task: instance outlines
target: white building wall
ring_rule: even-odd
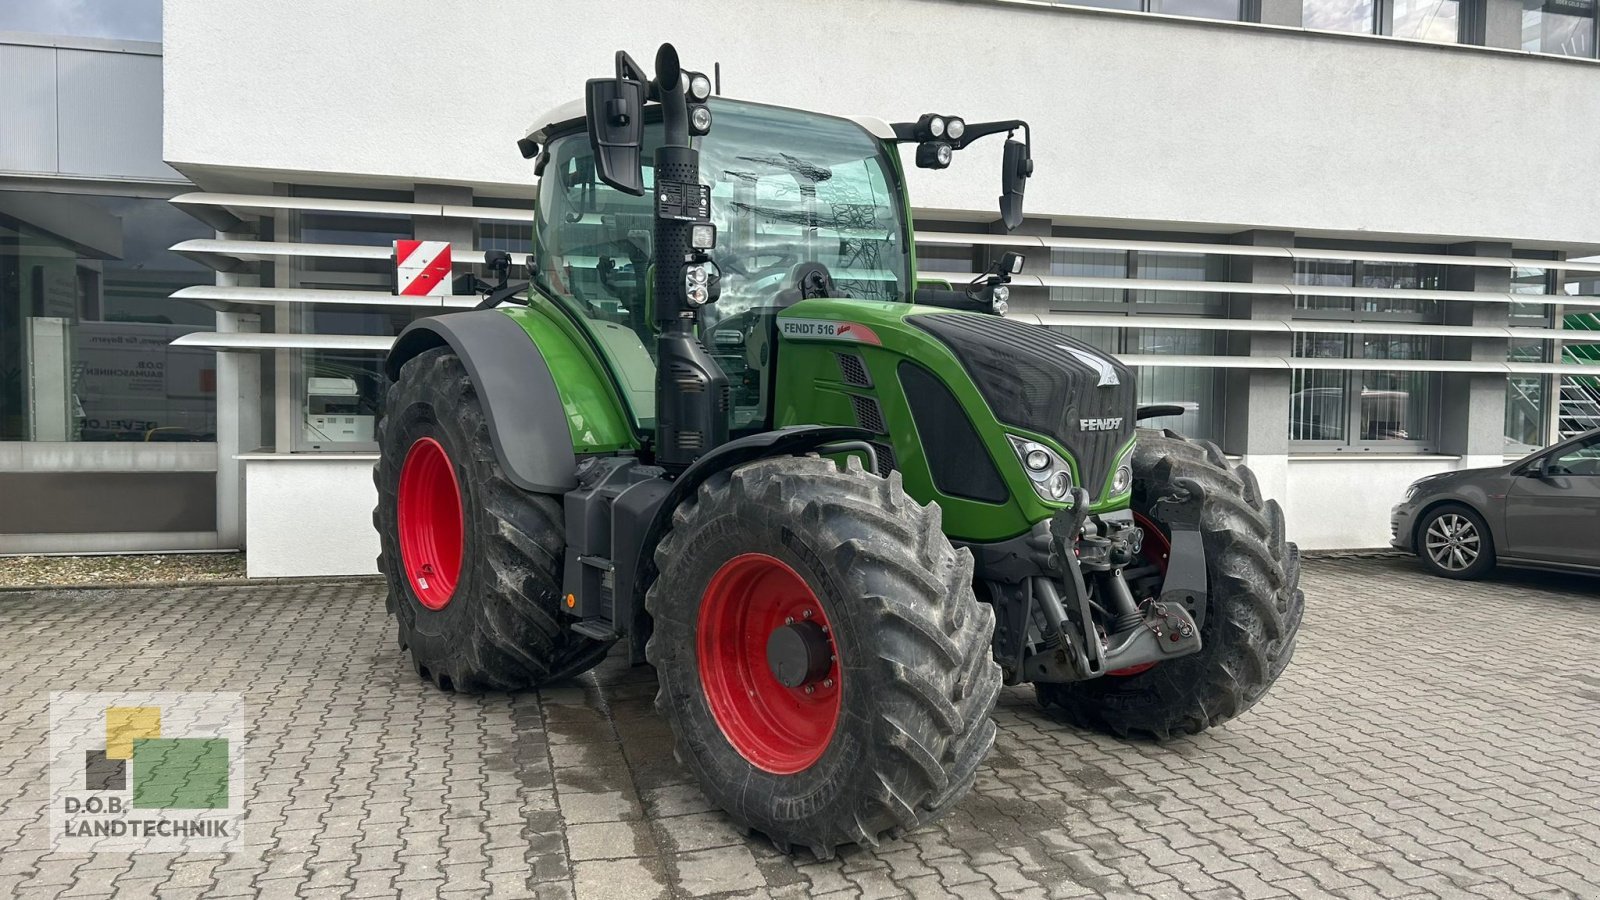
[[[378,499],[371,475],[375,454],[273,456],[264,454],[244,456],[248,545],[247,576],[252,578],[363,574],[375,573],[379,542],[370,517]]]
[[[1265,482],[1261,486],[1270,496],[1276,496],[1285,511],[1287,536],[1304,550],[1368,549],[1388,546],[1391,508],[1402,499],[1406,487],[1421,477],[1466,467],[1461,457],[1431,456],[1390,456],[1379,459],[1363,458],[1288,457],[1283,491],[1275,495]]]
[[[581,94],[583,80],[611,72],[613,50],[626,49],[648,66],[660,40],[676,41],[686,65],[706,69],[720,60],[727,94],[769,102],[906,120],[926,110],[990,118],[1020,116],[1033,122],[1038,177],[1028,187],[1031,214],[1382,234],[1499,237],[1523,243],[1600,244],[1600,193],[1570,189],[1574,178],[1600,167],[1600,73],[1595,62],[1251,25],[1017,3],[934,0],[764,0],[758,3],[551,0],[413,4],[396,16],[372,4],[319,0],[168,0],[165,8],[166,158],[206,185],[205,167],[392,176],[408,180],[486,185],[529,184],[532,169],[512,147],[537,114]],[[970,150],[949,172],[913,175],[917,206],[990,212],[997,181],[999,143]]]

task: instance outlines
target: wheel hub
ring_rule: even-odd
[[[767,640],[767,663],[774,677],[788,688],[800,688],[823,679],[831,667],[831,643],[821,626],[810,620],[781,626],[773,631]]]
[[[713,575],[703,595],[698,615],[696,644],[701,684],[711,713],[730,745],[750,764],[773,774],[791,774],[804,770],[818,760],[830,744],[839,719],[841,699],[841,669],[827,616],[813,590],[791,566],[765,553],[745,553],[728,560]]]
[[[1427,530],[1425,538],[1426,550],[1435,563],[1448,570],[1461,570],[1470,567],[1476,560],[1479,554],[1480,538],[1473,523],[1464,516],[1453,513],[1447,513],[1436,518]]]
[[[464,527],[460,492],[453,466],[443,447],[433,437],[423,437],[412,443],[402,464],[397,495],[397,517],[399,546],[402,564],[413,592],[424,607],[431,610],[442,610],[450,601],[458,582],[463,557]]]

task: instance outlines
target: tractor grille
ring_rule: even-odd
[[[861,357],[855,354],[842,354],[836,354],[844,383],[851,386],[872,388],[872,381],[864,362]]]
[[[1096,497],[1115,462],[1115,453],[1130,438],[1135,425],[1136,385],[1132,372],[1113,357],[1084,342],[1044,328],[994,316],[940,313],[912,316],[908,320],[939,338],[954,353],[999,421],[1054,437],[1076,458],[1083,486]],[[1093,420],[1093,430],[1083,429],[1084,420]]]
[[[870,442],[875,451],[877,458],[877,467],[876,474],[882,477],[888,477],[889,473],[897,469],[897,460],[893,448],[886,443]]]
[[[876,399],[872,397],[852,394],[850,398],[854,408],[855,417],[859,427],[877,434],[886,434],[887,430],[880,407]]]

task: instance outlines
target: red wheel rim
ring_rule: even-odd
[[[422,437],[411,444],[401,469],[398,493],[398,525],[401,556],[406,575],[420,603],[429,610],[440,610],[449,603],[458,582],[463,554],[464,528],[460,492],[453,467],[443,447],[432,437]]]
[[[1165,576],[1170,555],[1170,541],[1155,523],[1137,511],[1134,515],[1135,522],[1144,532],[1141,555],[1148,564],[1155,566],[1161,575]],[[1107,672],[1109,676],[1125,677],[1140,674],[1155,666],[1156,662],[1149,662]]]
[[[725,562],[709,581],[699,609],[697,646],[700,680],[713,716],[730,744],[751,764],[773,774],[792,774],[810,767],[826,750],[837,726],[841,696],[840,666],[834,658],[825,675],[793,689],[778,681],[767,661],[767,643],[774,631],[788,624],[810,621],[824,628],[832,652],[831,626],[814,592],[792,567],[769,555],[749,552]]]

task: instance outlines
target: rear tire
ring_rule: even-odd
[[[466,369],[453,351],[444,347],[427,350],[405,363],[396,382],[389,387],[377,428],[380,457],[373,474],[380,499],[372,517],[382,545],[378,565],[388,582],[387,610],[396,617],[400,645],[420,675],[445,690],[480,691],[518,689],[574,676],[601,662],[610,646],[575,634],[565,628],[559,611],[561,576],[565,548],[562,509],[557,497],[523,491],[507,479],[494,455],[484,413]],[[435,477],[454,482],[459,520],[441,515],[433,526],[418,514],[414,493],[402,511],[404,469],[442,464],[423,457],[440,452],[445,460]],[[449,548],[429,557],[435,545],[459,541],[459,569],[451,577]],[[442,487],[445,509],[450,508],[447,488]],[[443,562],[423,572],[421,565]],[[454,588],[441,589],[441,577]]]
[[[831,459],[786,457],[757,461],[714,476],[677,509],[655,556],[660,572],[646,599],[655,627],[645,652],[661,680],[656,705],[674,730],[677,757],[696,774],[704,791],[742,826],[762,831],[784,852],[801,845],[828,859],[840,843],[876,845],[879,834],[918,827],[940,815],[969,791],[997,731],[990,717],[1002,680],[992,655],[993,611],[972,596],[972,555],[954,549],[942,532],[939,508],[920,505],[905,494],[897,472],[885,479],[863,471],[854,458],[843,471]],[[781,685],[761,656],[769,635],[784,628],[786,619],[826,623],[826,643],[815,658],[822,664],[800,688]]]
[[[1487,575],[1495,566],[1495,554],[1492,536],[1483,518],[1467,506],[1456,504],[1445,504],[1429,511],[1417,524],[1415,544],[1418,557],[1430,572],[1443,577],[1462,580],[1474,580]]]
[[[1133,511],[1153,520],[1154,500],[1177,490],[1176,479],[1191,478],[1208,492],[1201,513],[1201,533],[1207,559],[1207,609],[1201,629],[1202,648],[1197,654],[1158,663],[1138,673],[1067,684],[1036,684],[1041,703],[1058,706],[1071,724],[1124,737],[1135,736],[1164,740],[1179,734],[1195,734],[1237,716],[1260,699],[1289,663],[1304,610],[1304,595],[1299,589],[1299,551],[1285,539],[1283,514],[1277,502],[1263,499],[1254,475],[1244,466],[1233,467],[1214,444],[1186,439],[1169,431],[1140,430],[1134,460]]]

